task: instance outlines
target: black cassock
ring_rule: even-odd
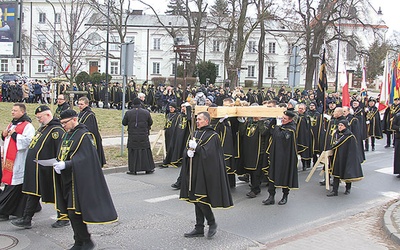
[[[99,132],[97,121],[95,114],[91,109],[92,108],[88,106],[80,112],[78,118],[79,116],[79,122],[86,125],[87,129],[95,136],[96,143],[98,155],[101,163],[103,167],[106,163],[106,161],[104,152],[102,144],[102,138]]]
[[[267,174],[269,180],[277,187],[293,189],[297,189],[299,187],[298,182],[298,176],[297,163],[298,163],[296,143],[296,134],[295,136],[296,126],[293,121],[289,123],[281,126],[275,126],[273,129],[272,135],[270,139],[270,143],[267,149],[267,154],[269,154],[269,162],[266,168],[263,169]]]
[[[107,184],[104,177],[101,164],[98,158],[93,134],[88,131],[85,125],[79,124],[74,129],[69,132],[64,134],[57,155],[58,160],[65,161],[66,168],[60,174],[54,173],[56,201],[56,209],[61,212],[65,208],[80,213],[85,224],[97,224],[115,222],[118,218]]]
[[[382,132],[381,122],[378,108],[374,106],[375,107],[368,107],[368,111],[366,113],[366,121],[369,121],[369,124],[367,124],[367,136],[369,137],[373,137],[378,139],[382,139],[383,135]]]
[[[23,188],[23,193],[24,193],[41,197],[43,203],[55,203],[54,195],[53,168],[52,166],[42,166],[33,160],[43,160],[55,158],[57,154],[58,145],[60,144],[62,137],[65,132],[58,119],[53,119],[46,125],[39,128],[32,140],[29,147],[25,165],[25,170]]]
[[[393,116],[392,128],[395,132],[395,142],[394,161],[394,174],[400,174],[400,112],[396,114]]]
[[[344,131],[338,132],[334,135],[335,139],[335,143],[332,148],[334,156],[330,157],[331,161],[329,172],[334,176],[346,182],[349,182],[361,180],[363,176],[361,165],[359,157],[355,157],[359,153],[357,148],[358,144],[356,139],[349,129],[345,129]]]
[[[298,116],[297,127],[296,127],[297,149],[298,153],[301,157],[301,159],[306,160],[308,160],[312,158],[313,150],[311,126],[309,118],[305,115],[304,114]]]
[[[183,151],[189,135],[189,131],[188,122],[186,115],[177,112],[167,114],[167,120],[165,126],[165,133],[166,155],[163,164],[165,166],[172,165],[170,166],[178,167],[182,160]]]
[[[190,159],[187,155],[187,148],[185,149],[184,154],[182,168],[182,181],[180,193],[180,199],[193,203],[198,202],[209,205],[213,208],[228,208],[233,206],[233,203],[229,187],[228,179],[225,166],[224,155],[220,140],[217,133],[209,125],[194,132],[194,138],[198,144],[195,150],[194,156],[192,159],[192,171],[190,171]]]

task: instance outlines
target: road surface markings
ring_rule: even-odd
[[[145,201],[150,203],[154,203],[170,200],[179,198],[179,195],[175,194],[176,195],[171,195],[159,197],[150,199],[146,199]]]
[[[381,173],[388,174],[392,175],[393,173],[393,167],[385,167],[387,168],[383,168],[375,170],[377,172]]]

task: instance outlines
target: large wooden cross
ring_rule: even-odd
[[[200,112],[206,111],[210,113],[211,118],[221,118],[226,116],[229,117],[271,117],[275,118],[277,117],[281,117],[286,108],[275,107],[275,108],[263,106],[240,106],[228,107],[220,106],[216,107],[200,106],[195,106],[195,113],[196,115]]]

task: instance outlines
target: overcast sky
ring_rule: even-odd
[[[400,32],[400,17],[399,19],[400,11],[400,0],[369,0],[373,7],[377,10],[381,7],[383,14],[383,19],[388,26],[389,26],[389,30],[388,35],[392,34],[394,30]],[[146,0],[146,2],[152,5],[155,9],[161,13],[164,13],[169,0]],[[134,7],[132,8],[139,9],[144,9],[145,7],[141,4],[136,1],[133,1]],[[211,5],[214,1],[212,0],[208,0]],[[145,11],[148,13],[153,13],[150,11]]]

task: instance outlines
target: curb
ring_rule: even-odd
[[[400,236],[399,229],[396,224],[393,220],[392,216],[395,211],[399,206],[400,208],[400,201],[398,201],[390,205],[390,206],[385,212],[384,216],[383,217],[383,222],[385,231],[388,233],[390,239],[400,245]]]
[[[113,167],[109,168],[103,168],[103,174],[110,174],[124,172],[128,171],[128,165],[124,165],[124,166]],[[160,162],[154,162],[157,168],[157,165],[162,164],[162,161],[158,161]]]

